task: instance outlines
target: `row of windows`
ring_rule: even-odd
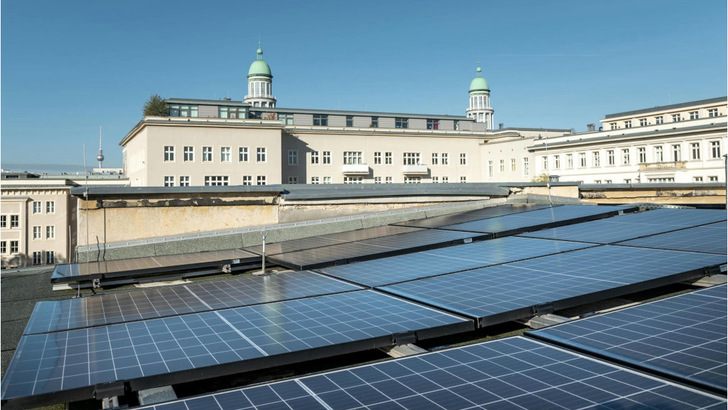
[[[43,226],[32,226],[32,240],[38,240],[43,239]],[[55,226],[50,225],[45,227],[45,239],[55,239]]]
[[[15,240],[10,240],[12,241],[0,241],[0,254],[17,254],[19,251],[19,241]],[[9,243],[9,248],[8,246]]]
[[[12,228],[19,228],[19,215],[0,215],[0,228],[8,228],[8,218],[9,220],[9,227]]]
[[[230,177],[226,175],[213,175],[204,177],[204,186],[226,186],[230,185]],[[185,186],[190,186],[190,176],[180,176],[176,178],[175,176],[164,176],[164,187]],[[254,176],[250,175],[242,175],[242,185],[253,185]],[[267,176],[263,175],[255,176],[256,185],[266,185],[267,181]],[[177,185],[175,185],[175,181],[177,181]]]
[[[652,117],[653,121],[651,124],[648,118],[639,118],[639,126],[658,125],[664,123],[664,115]],[[691,120],[699,119],[699,111],[689,111],[686,117]],[[672,122],[679,122],[684,119],[683,115],[680,113],[670,115]],[[714,109],[709,109],[707,112],[709,118],[718,117],[718,108]],[[624,128],[632,128],[633,124],[632,120],[626,120],[622,122]],[[615,130],[619,128],[619,124],[616,122],[610,122],[610,129]]]
[[[55,264],[55,256],[54,251],[36,251],[32,253],[33,261],[33,265],[50,264]]]
[[[42,214],[43,212],[43,203],[40,201],[33,201],[32,204],[32,213],[35,214]],[[46,201],[45,204],[45,212],[48,214],[54,214],[55,212],[55,201]]]
[[[668,183],[675,182],[675,177],[648,177],[646,182],[655,183]],[[594,183],[597,184],[603,184],[601,183],[610,184],[614,181],[607,179],[602,182],[602,180],[595,180]],[[692,178],[694,182],[704,182],[703,176],[697,176]],[[718,182],[718,176],[708,176],[708,182]],[[628,184],[632,183],[632,179],[623,179],[623,183]]]
[[[678,162],[683,161],[682,144],[671,144],[667,156],[663,146],[657,146],[653,147],[653,157],[651,162]],[[701,142],[689,143],[689,160],[701,160]],[[710,141],[710,159],[719,159],[721,156],[721,146],[720,141]],[[621,165],[627,165],[631,164],[631,148],[624,148],[619,151]],[[606,150],[606,165],[613,166],[617,164],[617,149]],[[642,164],[648,162],[647,151],[647,147],[637,147],[637,163]],[[591,154],[591,167],[601,167],[601,151],[593,151]],[[578,153],[577,168],[583,168],[587,167],[587,152]],[[561,155],[552,155],[552,169],[562,169]],[[574,168],[574,154],[565,154],[565,169],[569,169]],[[542,156],[543,169],[549,169],[549,156]]]
[[[348,165],[351,164],[363,164],[363,152],[359,151],[345,151],[343,154],[343,163]],[[331,164],[331,151],[322,151],[320,156],[319,151],[311,151],[311,164],[314,165],[321,163],[326,164]],[[380,165],[383,163],[386,165],[393,165],[393,156],[392,152],[374,152],[373,157],[373,161],[374,165]],[[417,152],[405,152],[403,155],[403,165],[421,165],[421,153]],[[449,153],[432,153],[432,157],[431,165],[449,165]],[[460,165],[467,165],[467,153],[460,153]],[[289,151],[289,165],[291,165],[290,157],[291,151]]]
[[[363,183],[365,177],[359,176],[345,176],[343,183],[346,184],[358,184]],[[321,177],[315,176],[311,178],[311,184],[331,184],[332,180],[330,176]],[[373,178],[375,184],[387,183],[388,184],[393,183],[393,176],[387,176],[383,177],[377,176]],[[432,183],[449,183],[449,176],[433,176],[430,178]],[[404,183],[420,183],[423,179],[420,177],[412,177],[404,176]],[[467,182],[467,176],[460,176],[460,182],[463,183]]]
[[[525,156],[522,160],[522,171],[524,176],[529,175],[529,159]],[[494,161],[490,160],[488,163],[488,177],[494,177],[495,173],[494,168]],[[506,159],[499,159],[499,165],[498,170],[502,173],[506,172]],[[513,172],[517,171],[516,164],[516,158],[511,158],[509,161],[510,171]]]
[[[163,150],[164,152],[163,156],[164,162],[176,162],[176,146],[164,146]],[[195,146],[183,146],[183,162],[195,162]],[[220,147],[219,154],[219,158],[220,162],[232,162],[232,147]],[[250,162],[250,151],[249,147],[238,147],[238,162]],[[213,162],[213,146],[202,146],[202,162]],[[267,147],[257,147],[255,154],[256,162],[261,163],[267,162]]]

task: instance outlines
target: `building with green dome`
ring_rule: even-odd
[[[488,130],[492,130],[494,121],[493,116],[494,110],[490,104],[490,91],[489,86],[485,78],[482,77],[480,65],[476,70],[476,76],[471,82],[469,90],[469,107],[466,111],[467,117],[473,119],[477,122],[486,124],[485,128]]]
[[[270,66],[263,59],[263,52],[259,42],[256,60],[251,64],[248,73],[248,92],[243,101],[249,104],[253,107],[276,107],[276,99],[272,94],[272,77]]]

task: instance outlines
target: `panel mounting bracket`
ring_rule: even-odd
[[[532,306],[532,310],[534,315],[539,315],[550,314],[554,312],[554,308],[552,303],[550,302]]]
[[[414,344],[417,340],[417,336],[415,331],[408,331],[410,332],[397,333],[393,335],[393,345],[397,346],[405,344]]]

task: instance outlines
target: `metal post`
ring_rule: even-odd
[[[266,269],[266,262],[265,258],[266,252],[266,238],[268,234],[268,232],[266,231],[262,231],[261,234],[263,239],[262,248],[262,267],[261,274],[264,274]]]

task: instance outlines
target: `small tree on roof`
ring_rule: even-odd
[[[157,94],[153,94],[147,101],[144,106],[143,111],[144,116],[169,116],[169,111],[165,102],[164,99]]]

